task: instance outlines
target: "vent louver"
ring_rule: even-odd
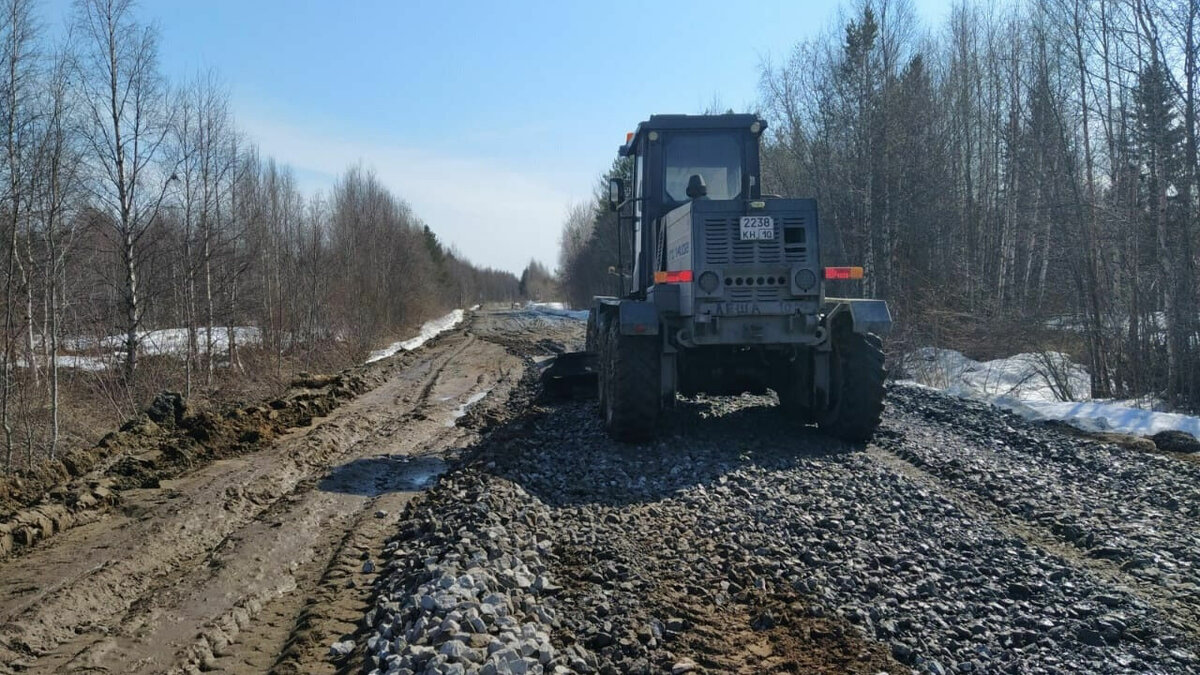
[[[807,263],[807,247],[804,229],[804,217],[776,217],[776,237],[770,240],[740,240],[740,217],[718,218],[705,218],[704,223],[705,262],[709,265],[740,265],[794,263]],[[789,228],[800,228],[800,242],[785,242],[785,235]]]

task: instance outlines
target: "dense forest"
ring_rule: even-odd
[[[860,292],[889,300],[898,326],[888,345],[894,358],[922,345],[952,347],[983,356],[1005,356],[1017,351],[1067,351],[1089,366],[1094,396],[1156,396],[1178,409],[1200,410],[1200,325],[1196,271],[1200,246],[1200,167],[1197,157],[1197,100],[1200,6],[1195,0],[1031,0],[1009,3],[959,2],[940,26],[923,25],[907,0],[865,0],[854,4],[829,32],[797,44],[787,59],[762,65],[756,111],[770,123],[763,145],[764,192],[817,198],[822,212],[824,260],[831,264],[863,264],[868,274]],[[564,227],[559,261],[564,288],[574,304],[615,289],[616,231],[598,193],[595,203],[572,209]],[[628,171],[616,162],[602,179]]]
[[[0,1],[0,156],[3,275],[2,381],[0,388],[1,461],[8,470],[94,436],[93,431],[135,412],[158,388],[179,388],[195,403],[244,395],[251,384],[270,389],[305,368],[342,368],[382,341],[394,337],[451,308],[519,297],[518,279],[509,273],[475,267],[445,246],[408,206],[361,166],[348,169],[328,195],[305,195],[290,169],[258,154],[252,139],[239,132],[218,74],[203,72],[184,82],[168,82],[158,68],[158,32],[139,21],[131,0],[81,0],[74,5],[66,38],[55,42],[39,22],[32,0]],[[165,335],[168,344],[147,344]]]

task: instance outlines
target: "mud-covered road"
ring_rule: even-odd
[[[582,323],[529,311],[476,313],[463,328],[363,372],[368,391],[254,452],[198,465],[153,488],[125,489],[110,509],[0,560],[0,672],[601,672],[1014,672],[1200,672],[1200,464],[1037,427],[992,408],[906,387],[891,387],[884,425],[873,444],[855,448],[783,422],[770,396],[681,400],[656,443],[639,446],[617,445],[598,431],[593,403],[539,399],[533,362],[582,339]]]
[[[413,494],[429,485],[459,452],[479,440],[475,428],[504,418],[509,399],[526,365],[488,335],[530,344],[561,333],[551,324],[534,333],[528,322],[484,317],[468,329],[451,332],[420,349],[359,370],[377,387],[257,451],[201,465],[153,488],[122,490],[117,503],[90,522],[58,532],[0,562],[0,672],[156,672],[197,669],[222,672],[333,672],[336,666],[327,660],[330,644],[354,629],[371,597],[372,574],[363,574],[363,558],[378,550],[395,530],[397,517]]]

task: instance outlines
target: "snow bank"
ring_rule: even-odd
[[[1087,370],[1071,361],[1066,355],[1058,353],[1022,353],[1011,357],[982,362],[975,361],[954,350],[931,348],[923,348],[916,351],[905,364],[905,369],[914,381],[961,397],[993,401],[1000,398],[1012,398],[1017,400],[1054,402],[1066,399],[1084,399],[1090,394],[1090,378]]]
[[[139,332],[139,353],[149,355],[171,355],[182,356],[187,353],[188,329],[184,328],[171,328],[143,331]],[[250,326],[241,326],[232,328],[235,342],[242,345],[260,342],[261,337],[259,328]],[[229,327],[213,327],[212,338],[213,353],[222,354],[229,352]],[[103,338],[100,342],[100,348],[119,350],[123,353],[126,339],[124,335],[114,335]],[[207,353],[207,329],[201,328],[197,332],[197,348],[200,353]]]
[[[418,335],[407,340],[396,342],[383,349],[372,352],[365,363],[371,363],[392,356],[401,351],[413,351],[438,335],[459,325],[464,317],[463,309],[457,309],[444,316],[429,321],[423,324]]]
[[[1164,412],[1158,412],[1100,400],[1073,402],[1026,402],[1011,400],[1001,400],[996,403],[1030,420],[1062,420],[1087,431],[1114,432],[1143,436],[1151,436],[1162,431],[1171,430],[1182,431],[1200,439],[1200,417]]]
[[[187,351],[188,331],[187,327],[177,327],[138,331],[139,354],[152,355],[185,355]],[[119,355],[124,354],[126,339],[125,334],[115,334],[98,339],[85,337],[81,338],[68,338],[63,341],[64,346],[71,351],[104,351]],[[248,344],[257,343],[262,339],[258,327],[248,326],[233,327],[235,341],[239,344]],[[212,346],[215,353],[227,353],[229,348],[229,326],[215,326],[212,333]],[[201,353],[206,352],[207,338],[207,330],[201,327],[197,332],[197,345]]]
[[[71,368],[88,372],[101,372],[107,370],[115,356],[93,356],[68,354],[56,356],[55,360],[58,368]],[[14,362],[18,368],[27,368],[29,363],[23,358],[19,358]],[[44,366],[44,359],[37,359],[38,367]]]
[[[1086,369],[1061,353],[1022,353],[1011,357],[979,363],[954,350],[923,348],[915,352],[904,365],[911,380],[901,384],[934,388],[964,398],[986,401],[1034,421],[1060,420],[1087,431],[1102,431],[1148,436],[1167,430],[1179,430],[1200,438],[1200,417],[1142,409],[1128,401],[1090,400],[1090,378]]]
[[[102,372],[123,361],[125,354],[126,335],[108,335],[102,338],[86,337],[63,338],[62,345],[68,351],[86,353],[74,354],[60,354],[55,358],[59,368],[70,368],[91,372]],[[138,353],[143,355],[184,357],[187,353],[188,331],[186,327],[142,330],[138,334],[139,343]],[[212,329],[212,350],[215,355],[224,355],[229,353],[229,327],[217,326]],[[257,327],[247,326],[232,327],[235,342],[242,345],[255,344],[261,342],[261,333]],[[197,333],[197,347],[201,355],[207,351],[207,331],[201,328]],[[16,362],[19,367],[28,367],[22,358]]]
[[[59,368],[73,368],[79,370],[90,372],[101,372],[108,369],[110,361],[108,358],[82,355],[57,355],[55,360]]]
[[[587,320],[589,312],[588,310],[569,310],[563,302],[527,302],[526,308],[540,314],[552,316],[556,316],[578,320]]]

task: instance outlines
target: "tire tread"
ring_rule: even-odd
[[[877,335],[846,332],[841,335],[838,356],[841,360],[842,379],[836,411],[833,416],[820,421],[819,426],[825,433],[849,442],[865,442],[870,440],[881,422],[884,394],[884,382],[887,374],[881,340]]]
[[[611,327],[607,347],[609,361],[606,375],[611,379],[611,386],[607,393],[608,404],[612,409],[611,419],[606,416],[608,431],[613,438],[624,442],[642,442],[652,438],[656,430],[659,416],[660,400],[659,394],[661,377],[657,337],[620,335],[618,323],[614,321]]]

